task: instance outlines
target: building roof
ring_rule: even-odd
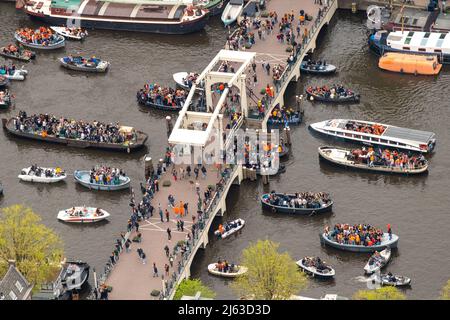
[[[3,279],[0,282],[0,300],[25,300],[30,299],[31,295],[31,291],[33,287],[26,279],[16,267],[14,262],[10,262],[9,268]]]

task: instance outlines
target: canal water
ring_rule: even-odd
[[[281,250],[289,252],[293,258],[298,259],[306,255],[318,255],[335,267],[337,275],[333,282],[312,281],[302,295],[318,297],[326,293],[338,293],[346,297],[367,286],[361,280],[367,255],[352,254],[321,247],[318,235],[325,224],[344,223],[368,223],[386,228],[388,222],[400,237],[399,247],[387,269],[393,273],[412,277],[412,287],[404,291],[408,297],[422,299],[438,297],[440,289],[448,279],[450,234],[448,230],[450,201],[448,196],[449,174],[449,116],[446,93],[450,78],[449,68],[445,68],[438,77],[417,77],[383,72],[377,68],[377,58],[367,50],[367,32],[363,15],[354,15],[347,11],[338,11],[329,26],[321,34],[314,57],[325,59],[339,68],[339,73],[330,77],[304,77],[297,83],[293,83],[286,94],[286,103],[294,105],[295,94],[303,94],[305,86],[338,83],[343,84],[361,93],[361,104],[345,106],[333,106],[304,102],[305,122],[292,130],[293,149],[287,161],[287,173],[270,179],[270,185],[246,181],[240,186],[232,187],[227,202],[225,220],[240,217],[247,221],[240,235],[217,241],[212,234],[208,248],[197,253],[191,275],[200,278],[217,292],[217,298],[238,299],[226,280],[210,276],[205,267],[220,257],[239,262],[240,253],[250,242],[266,238],[280,243]],[[173,72],[202,70],[224,45],[226,33],[219,19],[213,17],[203,33],[180,36],[165,36],[94,30],[84,43],[68,42],[66,48],[60,51],[39,54],[36,60],[26,65],[29,75],[26,82],[14,82],[10,89],[17,96],[15,109],[1,112],[0,117],[11,117],[21,110],[31,113],[48,113],[81,119],[115,122],[133,126],[149,134],[148,149],[130,155],[66,148],[15,139],[0,133],[0,177],[5,189],[5,196],[0,199],[0,207],[21,203],[31,206],[42,218],[42,222],[56,231],[64,241],[66,254],[70,258],[84,259],[99,271],[111,253],[114,241],[124,229],[130,212],[128,192],[110,193],[91,192],[75,184],[70,177],[65,183],[50,186],[21,183],[17,178],[20,169],[34,163],[43,166],[61,166],[69,172],[99,164],[113,165],[124,169],[133,180],[133,186],[139,199],[139,184],[143,175],[142,157],[148,152],[156,161],[163,154],[166,144],[165,113],[140,109],[135,102],[135,91],[150,80],[165,85],[173,85],[172,76]],[[336,117],[372,120],[436,132],[438,141],[436,152],[430,158],[430,174],[419,177],[397,177],[345,171],[318,162],[317,147],[332,142],[312,135],[307,128],[310,123]],[[262,212],[258,195],[271,190],[286,192],[303,191],[323,191],[331,193],[335,202],[333,212],[322,216],[307,218]],[[57,221],[56,215],[59,210],[83,204],[104,208],[113,214],[107,223],[85,226],[66,225]],[[83,55],[95,55],[111,61],[111,70],[105,75],[87,75],[60,69],[57,59],[65,53],[79,53]],[[14,8],[14,4],[0,3],[0,41],[2,45],[12,41],[14,32],[18,27],[39,26]],[[218,217],[212,229],[222,221]]]

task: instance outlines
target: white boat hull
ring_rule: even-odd
[[[21,174],[17,176],[20,180],[28,182],[47,183],[54,183],[59,182],[66,179],[68,177],[65,173],[59,176],[48,177],[42,176],[37,176],[33,174],[29,174],[31,167],[27,167],[29,168],[23,168]],[[46,170],[54,170],[54,168],[41,168],[45,171]]]
[[[14,73],[15,74],[9,75],[11,74],[4,74],[3,76],[10,80],[21,81],[25,80],[25,76],[28,74],[27,70],[20,69],[16,69]]]
[[[390,259],[391,255],[391,248],[387,248],[379,252],[381,257],[382,257],[383,261],[378,261],[372,264],[369,263],[370,259],[369,260],[365,266],[364,269],[367,274],[371,274],[377,271],[386,266]]]
[[[213,263],[208,265],[208,272],[214,275],[227,278],[234,278],[244,274],[248,271],[248,268],[244,266],[238,266],[237,264],[238,271],[236,272],[221,272],[217,270],[216,265],[217,264]]]
[[[222,234],[221,234],[219,230],[216,230],[215,233],[218,236],[223,239],[224,239],[237,232],[243,228],[245,224],[245,222],[244,220],[239,218],[231,222],[236,222],[240,221],[241,225],[237,227],[227,231]]]
[[[244,5],[233,5],[229,2],[222,14],[221,18],[226,27],[227,26],[237,21],[237,19],[241,14],[243,11]]]
[[[79,40],[77,41],[83,40],[86,36],[86,34],[85,33],[81,33],[84,35],[80,36],[72,35],[69,31],[68,33],[65,27],[63,27],[51,26],[50,28],[58,34],[68,39],[75,40]]]
[[[60,211],[57,216],[58,219],[64,222],[71,223],[92,223],[96,222],[101,221],[109,217],[110,215],[106,210],[100,209],[101,215],[97,215],[96,212],[97,208],[89,207],[84,208],[82,207],[75,207],[75,211],[72,211],[72,208]],[[78,215],[73,213],[81,212],[79,211],[83,212],[83,215]]]

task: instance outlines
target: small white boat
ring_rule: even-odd
[[[75,40],[84,40],[88,34],[86,30],[82,30],[78,33],[76,33],[72,32],[77,28],[73,28],[54,26],[49,27],[58,34],[68,39]]]
[[[390,259],[391,255],[391,251],[390,247],[386,247],[384,250],[380,251],[376,251],[369,259],[369,260],[365,266],[364,269],[367,274],[371,274],[379,270],[385,266],[386,266]]]
[[[318,277],[326,279],[331,278],[335,276],[335,270],[319,258],[315,257],[305,257],[297,261],[296,263],[302,270],[308,274],[312,275],[314,277]]]
[[[22,81],[25,80],[25,77],[28,73],[28,71],[23,69],[24,68],[23,65],[21,69],[16,69],[13,74],[5,73],[3,76],[10,80]]]
[[[79,56],[74,57],[70,56],[60,58],[60,64],[64,67],[71,70],[82,71],[87,72],[102,73],[106,72],[110,66],[110,62],[96,58],[87,59]]]
[[[55,183],[63,180],[67,178],[66,172],[60,168],[43,168],[39,167],[35,168],[30,167],[24,168],[18,176],[20,180],[29,182],[48,183]]]
[[[243,228],[245,224],[244,220],[239,218],[233,221],[225,223],[222,230],[219,227],[219,229],[215,231],[215,235],[219,236],[218,237],[223,239],[229,236]]]
[[[221,18],[226,27],[227,26],[237,21],[237,19],[241,14],[243,12],[244,6],[244,0],[230,0],[223,12]]]
[[[106,211],[100,208],[86,207],[74,207],[69,209],[63,210],[58,212],[57,218],[65,222],[76,223],[91,223],[100,221],[106,219],[111,215]]]
[[[193,80],[191,84],[190,85],[188,78],[188,77],[192,75],[193,76],[196,74],[194,73],[183,72],[173,73],[173,78],[177,85],[182,88],[188,90],[189,90],[192,85],[194,82]],[[196,86],[196,90],[201,91],[205,90],[204,89],[198,86]]]
[[[226,272],[220,271],[219,270],[216,263],[213,263],[208,265],[208,272],[214,275],[229,278],[233,278],[241,275],[247,272],[248,268],[244,266],[234,265],[230,265],[233,267],[230,267],[230,271]]]
[[[396,286],[406,286],[410,285],[411,281],[411,279],[407,277],[389,274],[382,274],[381,277],[381,284],[383,285]]]

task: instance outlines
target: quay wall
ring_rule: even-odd
[[[387,6],[391,5],[396,6],[401,6],[404,4],[402,0],[391,0],[393,1],[387,0],[338,0],[338,9],[347,9],[352,10],[352,4],[356,2],[356,9],[359,11],[365,11],[369,5]],[[429,2],[429,0],[413,0],[413,3],[405,4],[405,7],[417,8],[421,9],[425,9]]]

